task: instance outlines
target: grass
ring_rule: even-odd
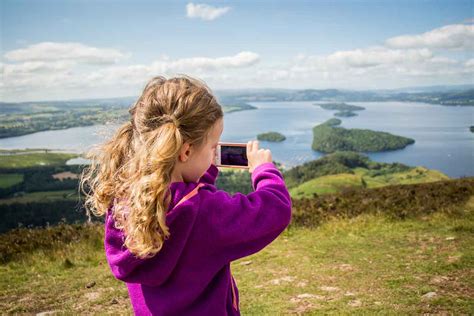
[[[321,314],[420,314],[425,313],[470,314],[474,307],[474,195],[466,203],[459,206],[458,212],[438,212],[401,220],[394,220],[382,214],[363,214],[350,219],[334,218],[315,228],[290,225],[275,241],[258,253],[232,262],[231,266],[239,291],[240,307],[242,315]],[[69,234],[76,237],[63,242],[56,242],[47,247],[39,246],[20,255],[0,267],[0,309],[7,313],[30,313],[53,311],[70,314],[111,314],[132,315],[126,285],[113,277],[105,260],[103,246],[103,226],[91,225]],[[66,229],[57,229],[61,236],[66,234]],[[37,239],[34,234],[29,238]]]
[[[75,200],[73,201],[79,200],[79,193],[75,190],[60,190],[58,191],[51,191],[37,192],[27,193],[21,196],[2,199],[0,199],[0,204],[22,203],[35,202],[47,202],[61,200]]]
[[[467,232],[459,233],[459,227],[474,229],[472,211],[468,219],[457,219],[448,223],[446,216],[433,215],[422,220],[392,221],[378,215],[363,215],[351,220],[333,220],[316,229],[300,228],[285,236],[251,259],[251,264],[243,265],[236,261],[233,271],[241,292],[241,307],[244,314],[287,314],[301,312],[316,314],[326,313],[341,314],[361,313],[404,314],[451,312],[455,314],[468,313],[474,308],[473,271],[474,238]],[[428,292],[435,292],[436,296],[430,300],[422,298]],[[295,268],[294,259],[299,263]]]
[[[66,153],[28,153],[24,154],[0,155],[0,168],[5,168],[11,169],[24,168],[36,166],[58,166],[63,165],[70,159],[75,158],[79,156],[78,154]]]
[[[363,181],[366,188],[376,188],[390,185],[426,183],[450,179],[444,174],[436,170],[431,170],[420,166],[418,166],[408,171],[392,173],[384,175],[372,176],[369,174],[369,170],[361,167],[354,168],[354,174],[344,173],[322,176],[316,178],[305,182],[289,190],[293,198],[312,197],[314,193],[319,195],[339,192],[345,188],[360,188],[364,187]]]
[[[307,181],[296,187],[289,190],[292,197],[298,198],[303,197],[312,197],[313,193],[317,193],[318,195],[338,192],[344,187],[351,187],[355,188],[363,186],[360,176],[346,173],[330,175],[323,176]]]
[[[0,174],[0,188],[7,188],[19,183],[21,183],[23,180],[23,174],[15,173],[6,173],[4,174]]]
[[[446,180],[450,178],[443,173],[437,170],[429,169],[421,166],[417,166],[412,169],[407,171],[402,172],[398,172],[385,175],[375,176],[371,176],[367,174],[367,169],[361,168],[355,168],[354,172],[362,177],[367,184],[367,188],[373,188],[387,185],[396,184],[406,184],[427,183],[442,180]]]

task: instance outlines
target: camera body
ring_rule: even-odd
[[[216,149],[216,153],[215,162],[217,167],[224,167],[244,169],[248,169],[247,148],[247,143],[219,142]]]

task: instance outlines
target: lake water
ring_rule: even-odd
[[[415,139],[415,144],[409,145],[403,149],[378,153],[366,153],[373,161],[386,162],[399,162],[413,166],[422,166],[440,171],[451,177],[474,176],[474,133],[469,132],[469,126],[474,124],[474,107],[452,107],[421,103],[397,102],[346,102],[350,104],[364,106],[366,110],[356,112],[358,116],[343,118],[341,126],[347,128],[363,128],[391,133]],[[286,136],[286,140],[280,143],[275,143],[260,141],[260,148],[270,148],[274,160],[280,162],[287,168],[318,158],[324,155],[311,149],[313,127],[331,118],[336,111],[324,110],[310,102],[248,102],[259,109],[229,113],[225,115],[223,132],[221,141],[246,143],[249,139],[256,139],[257,134],[270,131],[279,132]],[[97,126],[79,127],[62,130],[40,132],[24,136],[0,139],[0,148],[7,149],[40,148],[59,149],[74,152],[82,152],[112,135],[117,125],[99,125]]]

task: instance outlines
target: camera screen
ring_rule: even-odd
[[[221,164],[224,165],[228,165],[247,166],[248,162],[246,152],[246,147],[221,145]]]

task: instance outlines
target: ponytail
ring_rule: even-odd
[[[170,120],[151,132],[145,143],[141,144],[130,164],[130,172],[128,181],[130,190],[130,194],[128,203],[130,212],[128,218],[123,227],[126,233],[125,246],[138,257],[143,258],[153,256],[162,248],[164,241],[169,238],[170,234],[166,221],[166,214],[171,201],[171,195],[169,189],[170,177],[175,165],[177,157],[182,146],[182,137],[177,124]]]
[[[83,169],[80,179],[79,189],[85,196],[85,205],[88,222],[91,222],[91,213],[97,216],[103,216],[116,194],[115,181],[123,178],[121,170],[126,164],[132,153],[133,126],[131,122],[127,122],[118,129],[112,138],[105,143],[86,153],[86,158],[91,161],[90,165]]]

